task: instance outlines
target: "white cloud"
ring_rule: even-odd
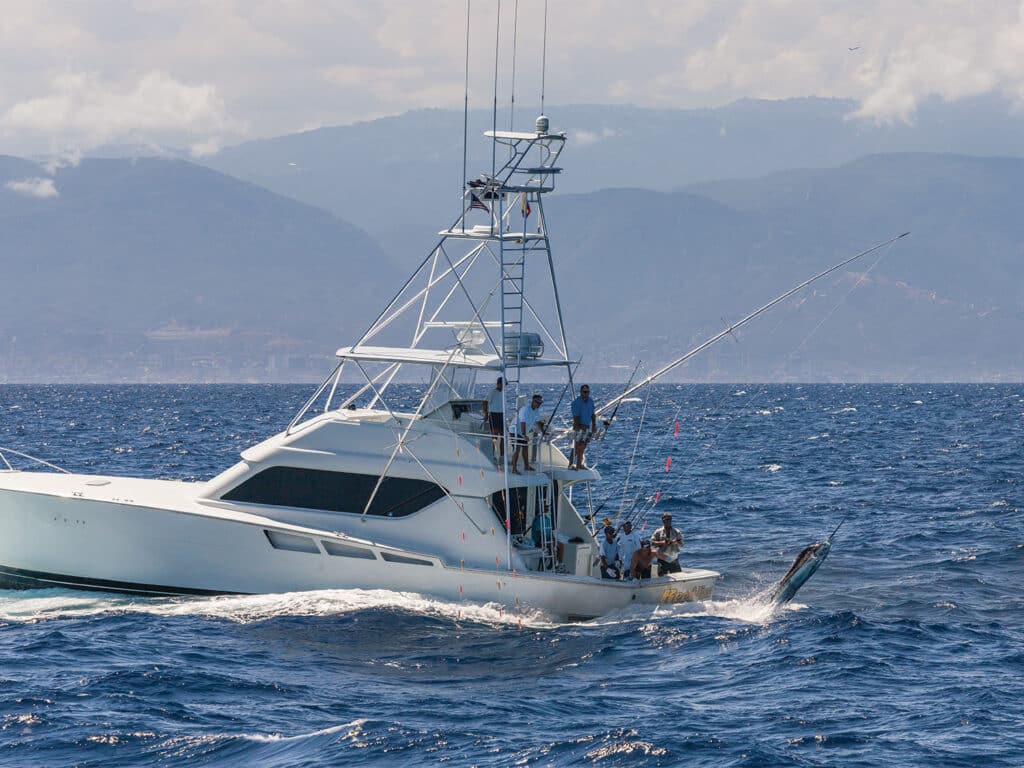
[[[360,0],[252,0],[243,4],[203,0],[127,0],[117,3],[40,3],[36,0],[7,0],[0,21],[0,47],[8,64],[0,88],[0,137],[4,151],[37,152],[108,142],[186,146],[200,154],[247,135],[277,135],[313,125],[339,124],[429,106],[462,107],[465,0],[407,0],[370,4]],[[998,0],[863,0],[857,3],[824,3],[819,0],[649,0],[592,0],[585,5],[566,0],[550,4],[546,83],[548,103],[623,103],[660,107],[712,106],[744,97],[775,98],[812,95],[856,98],[858,118],[909,121],[924,98],[950,99],[995,92],[1024,104],[1024,18],[1021,3]],[[539,96],[543,0],[519,0],[516,104],[535,106]],[[470,106],[488,107],[493,83],[495,2],[472,2]],[[503,104],[509,97],[513,2],[503,4],[499,87]]]
[[[241,125],[228,117],[224,104],[214,85],[206,83],[193,85],[182,83],[161,71],[152,71],[125,85],[109,82],[92,73],[61,74],[51,79],[47,93],[15,103],[0,116],[0,129],[9,134],[32,134],[45,137],[49,146],[59,148],[62,157],[74,156],[75,148],[89,148],[114,141],[147,140],[151,138],[176,134],[199,135],[205,143],[215,136],[241,132]]]
[[[583,129],[570,130],[569,132],[575,142],[582,146],[594,144],[600,141],[615,137],[617,133],[615,130],[608,127],[604,127],[599,131],[594,131]]]
[[[214,136],[201,141],[192,143],[189,148],[190,154],[196,158],[208,157],[219,152],[223,145],[223,139],[219,136]]]
[[[51,176],[55,175],[60,169],[70,167],[76,167],[80,164],[82,156],[81,150],[76,147],[68,147],[53,154],[42,163],[42,168]]]
[[[6,188],[12,191],[29,197],[38,198],[48,198],[57,197],[59,193],[52,178],[42,177],[33,177],[20,180],[10,181],[5,184]]]

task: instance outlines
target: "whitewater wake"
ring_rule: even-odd
[[[238,595],[186,598],[143,598],[100,593],[92,594],[59,589],[0,591],[0,622],[25,623],[103,615],[146,614],[158,616],[193,616],[215,618],[240,623],[258,622],[286,616],[320,617],[337,616],[375,610],[390,610],[403,613],[498,626],[551,627],[562,623],[544,612],[525,609],[510,611],[496,603],[449,602],[415,593],[384,590],[329,590],[261,595]]]
[[[283,617],[334,617],[369,611],[387,611],[507,628],[547,629],[565,626],[568,622],[542,611],[523,608],[512,611],[497,603],[452,602],[416,593],[385,590],[343,589],[260,595],[236,595],[200,597],[148,598],[58,589],[0,591],[0,621],[19,624],[107,615],[145,614],[164,617],[189,616],[219,619],[242,624],[265,621]],[[782,606],[769,601],[769,590],[760,590],[748,596],[722,600],[656,605],[636,605],[613,611],[584,623],[594,626],[617,624],[661,618],[715,617],[754,624],[767,624],[787,610],[801,610],[807,606],[794,603]]]

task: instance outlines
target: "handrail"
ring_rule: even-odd
[[[5,453],[7,453],[24,458],[65,474],[72,474],[70,471],[37,457],[8,447],[0,446],[0,459],[6,466],[8,471],[17,471],[8,459]]]

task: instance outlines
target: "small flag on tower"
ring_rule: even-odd
[[[471,202],[470,209],[474,209],[481,210],[485,211],[489,213],[491,211],[488,207],[475,193],[471,193],[470,196]]]
[[[529,202],[524,194],[522,198],[521,205],[521,209],[524,219],[529,217],[532,211]]]

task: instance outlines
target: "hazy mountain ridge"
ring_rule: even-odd
[[[686,182],[686,162],[653,143],[649,154],[661,153],[660,191],[622,183],[613,188],[566,194],[580,176],[618,173],[626,162],[610,129],[590,141],[570,141],[561,164],[567,169],[546,206],[572,351],[583,359],[582,375],[613,380],[618,374],[608,367],[641,357],[651,366],[681,353],[804,278],[871,245],[908,229],[913,233],[890,250],[845,269],[697,359],[679,375],[697,380],[1024,380],[1019,340],[1024,330],[1024,221],[1016,209],[1024,189],[1024,159],[925,153],[869,154],[830,168],[779,169],[755,178]],[[57,196],[34,198],[3,186],[9,181],[47,174],[30,161],[0,157],[0,217],[6,228],[0,307],[0,379],[307,380],[325,374],[333,348],[354,340],[457,213],[462,131],[452,134],[446,121],[454,114],[432,110],[341,129],[324,129],[226,150],[220,160],[251,164],[250,178],[265,172],[280,194],[177,159],[87,160],[52,177]],[[850,104],[811,99],[795,103],[744,102],[691,117],[699,125],[728,116],[741,122],[777,110],[776,126],[761,133],[783,132],[788,112],[818,111],[825,123],[842,121]],[[387,257],[366,234],[322,209],[341,207],[358,226],[381,235],[391,248]],[[322,210],[290,199],[281,178]],[[580,108],[599,114],[630,116],[630,109]],[[475,156],[468,169],[489,167],[489,158]],[[901,125],[895,133],[911,138],[915,127]],[[821,144],[836,147],[843,143],[825,135]],[[976,129],[1001,136],[1002,127]],[[707,168],[719,157],[708,149]],[[811,147],[806,158],[826,156]]]
[[[866,231],[846,227],[843,219],[828,228],[814,210],[783,228],[771,215],[721,206],[713,208],[693,194],[611,190],[596,194],[555,198],[549,207],[550,218],[567,231],[587,230],[587,239],[558,241],[565,306],[585,309],[571,312],[567,324],[589,365],[606,365],[638,356],[653,363],[680,354],[817,271],[901,232],[881,224]],[[702,379],[810,379],[873,380],[1016,379],[1024,375],[1020,347],[1012,340],[1024,332],[1024,308],[1019,301],[993,306],[984,287],[995,278],[956,281],[976,259],[943,240],[947,231],[920,231],[826,279],[735,335],[738,345],[727,340],[693,362],[682,375]],[[998,273],[1007,298],[1020,290],[1019,270],[1008,265]],[[565,276],[583,269],[596,276],[597,297]],[[912,216],[903,229],[915,229]]]
[[[850,117],[858,105],[851,100],[808,98],[773,101],[743,100],[715,109],[665,110],[620,106],[583,105],[549,106],[552,130],[568,131],[569,138],[561,163],[567,171],[557,179],[560,193],[588,192],[607,187],[634,187],[664,191],[703,181],[756,177],[790,168],[830,168],[869,154],[915,151],[977,155],[1024,156],[1024,116],[1003,99],[987,96],[947,103],[935,98],[921,103],[913,123],[878,124]],[[401,264],[430,246],[427,236],[449,223],[460,210],[463,114],[457,110],[421,110],[390,118],[242,143],[203,160],[209,166],[330,211],[363,227]],[[480,135],[493,124],[490,110],[473,110],[469,116],[468,176],[491,170],[490,148]],[[531,128],[538,108],[524,106],[516,109],[516,125],[519,130]],[[498,128],[509,126],[508,110],[499,107]]]
[[[36,199],[0,185],[0,203],[5,230],[0,295],[0,378],[38,379],[186,377],[194,363],[198,379],[265,377],[271,374],[288,378],[289,367],[306,376],[311,357],[325,359],[338,337],[358,332],[366,323],[378,289],[397,280],[379,249],[363,232],[325,212],[200,166],[174,159],[86,160],[76,167],[60,169],[52,178],[57,196]],[[28,169],[23,163],[0,163],[0,173],[18,176]]]

